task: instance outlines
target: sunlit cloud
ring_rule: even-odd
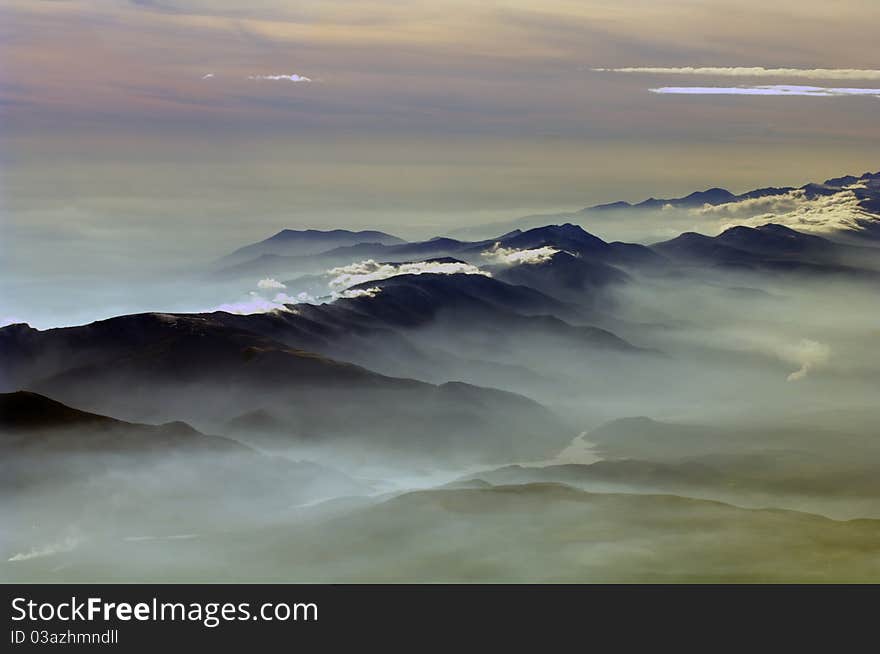
[[[493,263],[509,265],[532,264],[537,264],[544,263],[550,260],[559,250],[551,246],[545,246],[533,249],[527,249],[505,248],[499,243],[495,243],[491,248],[482,252],[481,256]]]
[[[204,80],[207,79],[209,79],[215,77],[215,74],[213,73],[207,73],[200,78]]]
[[[259,313],[266,313],[274,311],[283,311],[287,310],[285,305],[292,303],[293,298],[279,294],[273,299],[268,299],[255,292],[250,292],[247,298],[243,300],[235,302],[222,304],[211,310],[218,311],[241,315],[247,315]]]
[[[626,67],[622,68],[593,68],[595,72],[630,73],[668,75],[697,75],[723,77],[783,77],[805,79],[873,80],[880,80],[880,70],[874,69],[829,69],[823,68],[809,69],[787,68],[743,67]]]
[[[759,96],[795,96],[820,97],[871,96],[880,98],[880,89],[870,88],[837,88],[791,85],[761,85],[759,86],[718,87],[663,87],[650,89],[652,93],[663,94],[696,95],[736,95]]]
[[[851,190],[810,198],[803,189],[796,189],[784,194],[761,198],[753,198],[717,205],[706,205],[689,212],[702,217],[718,219],[720,231],[735,226],[746,226],[755,227],[771,223],[783,225],[800,231],[818,233],[830,233],[843,230],[859,231],[878,222],[877,216],[861,208],[859,197]]]
[[[366,289],[347,289],[339,293],[335,293],[335,297],[347,299],[351,299],[361,297],[376,297],[381,291],[381,287],[371,287]]]
[[[248,79],[253,80],[285,81],[296,82],[312,82],[313,80],[308,77],[293,73],[294,74],[281,74],[259,75],[254,75],[248,76]]]
[[[400,275],[433,273],[434,274],[477,274],[487,276],[492,276],[488,272],[482,270],[476,266],[463,262],[449,262],[433,261],[402,263],[382,263],[371,260],[366,260],[328,270],[326,274],[332,277],[329,283],[330,288],[337,291],[368,282],[381,280]]]
[[[267,278],[259,280],[258,285],[258,289],[285,289],[287,285],[273,278]]]

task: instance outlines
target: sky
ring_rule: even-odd
[[[285,228],[378,227],[407,237],[430,236],[461,226],[621,200],[674,196],[717,185],[740,191],[766,185],[793,185],[878,168],[880,98],[863,89],[880,89],[876,36],[880,5],[876,0],[601,0],[491,1],[313,0],[3,0],[0,9],[0,263],[7,280],[100,279],[211,258]]]

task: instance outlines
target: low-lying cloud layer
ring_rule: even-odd
[[[301,304],[321,304],[340,299],[350,299],[362,297],[374,297],[382,291],[378,286],[367,288],[351,288],[358,285],[401,275],[430,273],[437,274],[473,274],[491,276],[491,274],[471,264],[455,261],[431,261],[400,263],[382,263],[371,260],[365,260],[344,266],[333,268],[325,272],[324,277],[329,278],[327,294],[302,292],[293,295],[283,292],[278,292],[270,298],[267,292],[288,289],[287,285],[271,277],[262,279],[257,282],[257,290],[249,291],[246,297],[238,301],[219,305],[209,310],[244,315],[277,311],[292,311],[290,305]]]
[[[749,199],[717,205],[707,205],[690,211],[699,216],[719,219],[721,230],[737,225],[758,226],[770,223],[780,224],[800,231],[826,233],[841,230],[864,230],[866,222],[876,222],[876,217],[862,209],[858,197],[850,190],[824,196],[809,198],[803,189],[797,189],[781,195]]]
[[[787,68],[743,67],[626,67],[622,68],[594,68],[594,72],[606,72],[669,75],[694,75],[724,77],[784,77],[806,79],[874,80],[880,80],[880,70],[874,69],[833,69],[821,68],[809,69]]]
[[[538,248],[524,250],[513,248],[504,248],[501,244],[496,242],[491,248],[482,252],[480,255],[492,263],[510,265],[529,264],[539,264],[549,261],[559,250],[551,246],[545,246]]]

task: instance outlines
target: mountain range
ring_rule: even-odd
[[[41,330],[20,322],[0,327],[0,471],[11,528],[0,535],[4,578],[118,579],[123,568],[132,578],[329,581],[664,581],[822,581],[878,578],[870,547],[877,539],[877,415],[876,294],[880,265],[870,228],[880,174],[865,174],[795,188],[765,188],[739,195],[716,188],[679,198],[600,207],[528,228],[499,229],[488,238],[442,237],[409,242],[380,231],[286,230],[230,253],[198,279],[194,294],[217,294],[225,303],[203,311],[131,313],[83,324]],[[579,223],[675,211],[695,220],[715,206],[732,224],[636,242],[600,238]],[[791,215],[739,217],[741,204],[783,201],[808,212],[825,200],[859,218],[847,232],[792,227]]]
[[[811,182],[799,187],[763,187],[739,193],[716,187],[690,193],[684,196],[664,199],[650,198],[636,202],[619,200],[564,213],[529,215],[512,220],[465,227],[454,230],[451,235],[460,238],[483,239],[495,234],[531,228],[553,222],[565,221],[586,225],[601,225],[614,228],[606,221],[637,217],[662,216],[661,212],[672,209],[681,212],[700,212],[707,207],[747,208],[750,200],[757,215],[768,214],[766,222],[773,222],[774,218],[798,209],[798,200],[819,201],[843,194],[851,195],[853,202],[848,211],[853,212],[853,221],[845,227],[837,228],[831,221],[832,215],[818,215],[814,227],[822,228],[824,222],[828,222],[827,233],[838,232],[837,236],[853,236],[860,240],[876,241],[880,236],[880,172],[867,172],[859,175],[849,175],[828,179],[820,183]]]

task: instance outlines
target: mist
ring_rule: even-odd
[[[880,575],[868,552],[880,529],[876,390],[879,373],[877,276],[870,241],[856,248],[832,237],[828,258],[796,259],[796,267],[756,253],[743,262],[682,258],[668,247],[640,248],[664,230],[682,230],[668,210],[609,218],[596,219],[589,231],[608,240],[639,232],[643,237],[619,248],[567,224],[472,242],[452,240],[349,247],[262,260],[265,270],[230,273],[221,257],[125,283],[132,296],[114,304],[101,286],[76,292],[61,285],[55,310],[73,324],[93,306],[118,317],[63,329],[3,328],[4,456],[3,577],[10,580],[209,581],[864,581]]]

